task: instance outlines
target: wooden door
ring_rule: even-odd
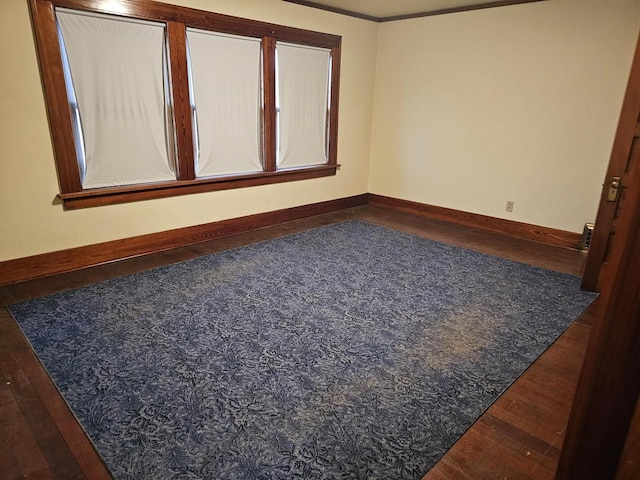
[[[556,475],[556,480],[613,480],[616,476],[620,457],[640,391],[640,169],[635,169],[634,179],[629,184],[625,206],[622,210],[608,266],[602,273],[602,288],[595,323],[590,337],[577,388]]]
[[[582,283],[582,289],[593,291],[601,291],[603,287],[602,283],[606,277],[603,273],[608,267],[611,257],[611,253],[617,240],[620,220],[622,213],[627,202],[627,191],[632,181],[638,181],[634,171],[639,168],[640,158],[640,38],[639,38],[624,99],[621,113],[609,163],[603,186],[600,202]],[[610,198],[611,188],[618,184],[616,199]]]

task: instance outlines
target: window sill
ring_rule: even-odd
[[[316,178],[335,175],[339,165],[332,164],[299,168],[273,172],[261,172],[247,175],[229,176],[183,181],[177,181],[149,184],[95,189],[69,193],[62,193],[57,196],[63,201],[64,210],[70,210],[123,203],[182,195],[278,183]]]

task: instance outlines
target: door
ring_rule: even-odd
[[[626,201],[620,215],[609,263],[601,275],[602,290],[594,324],[589,340],[560,457],[555,480],[613,480],[616,476],[620,457],[640,393],[640,169],[636,169],[634,181],[629,183]]]
[[[610,159],[604,183],[588,256],[582,282],[582,289],[593,291],[601,291],[603,279],[607,276],[602,274],[608,267],[612,250],[618,238],[617,233],[622,212],[625,206],[628,188],[632,180],[638,181],[637,177],[632,174],[639,167],[640,159],[640,38],[639,38],[633,61]]]

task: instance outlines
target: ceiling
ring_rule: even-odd
[[[526,3],[539,0],[510,0],[501,1],[479,0],[361,0],[284,0],[295,3],[322,8],[333,11],[350,12],[374,19],[381,20],[402,16],[420,16],[439,13],[448,13],[452,10],[456,11],[505,5],[509,4]]]

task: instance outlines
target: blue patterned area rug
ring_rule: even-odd
[[[290,479],[420,479],[484,410],[552,343],[595,297],[580,291],[578,278],[442,244],[359,221],[348,221],[21,303],[9,307],[37,354],[117,479],[207,478],[217,480]]]

